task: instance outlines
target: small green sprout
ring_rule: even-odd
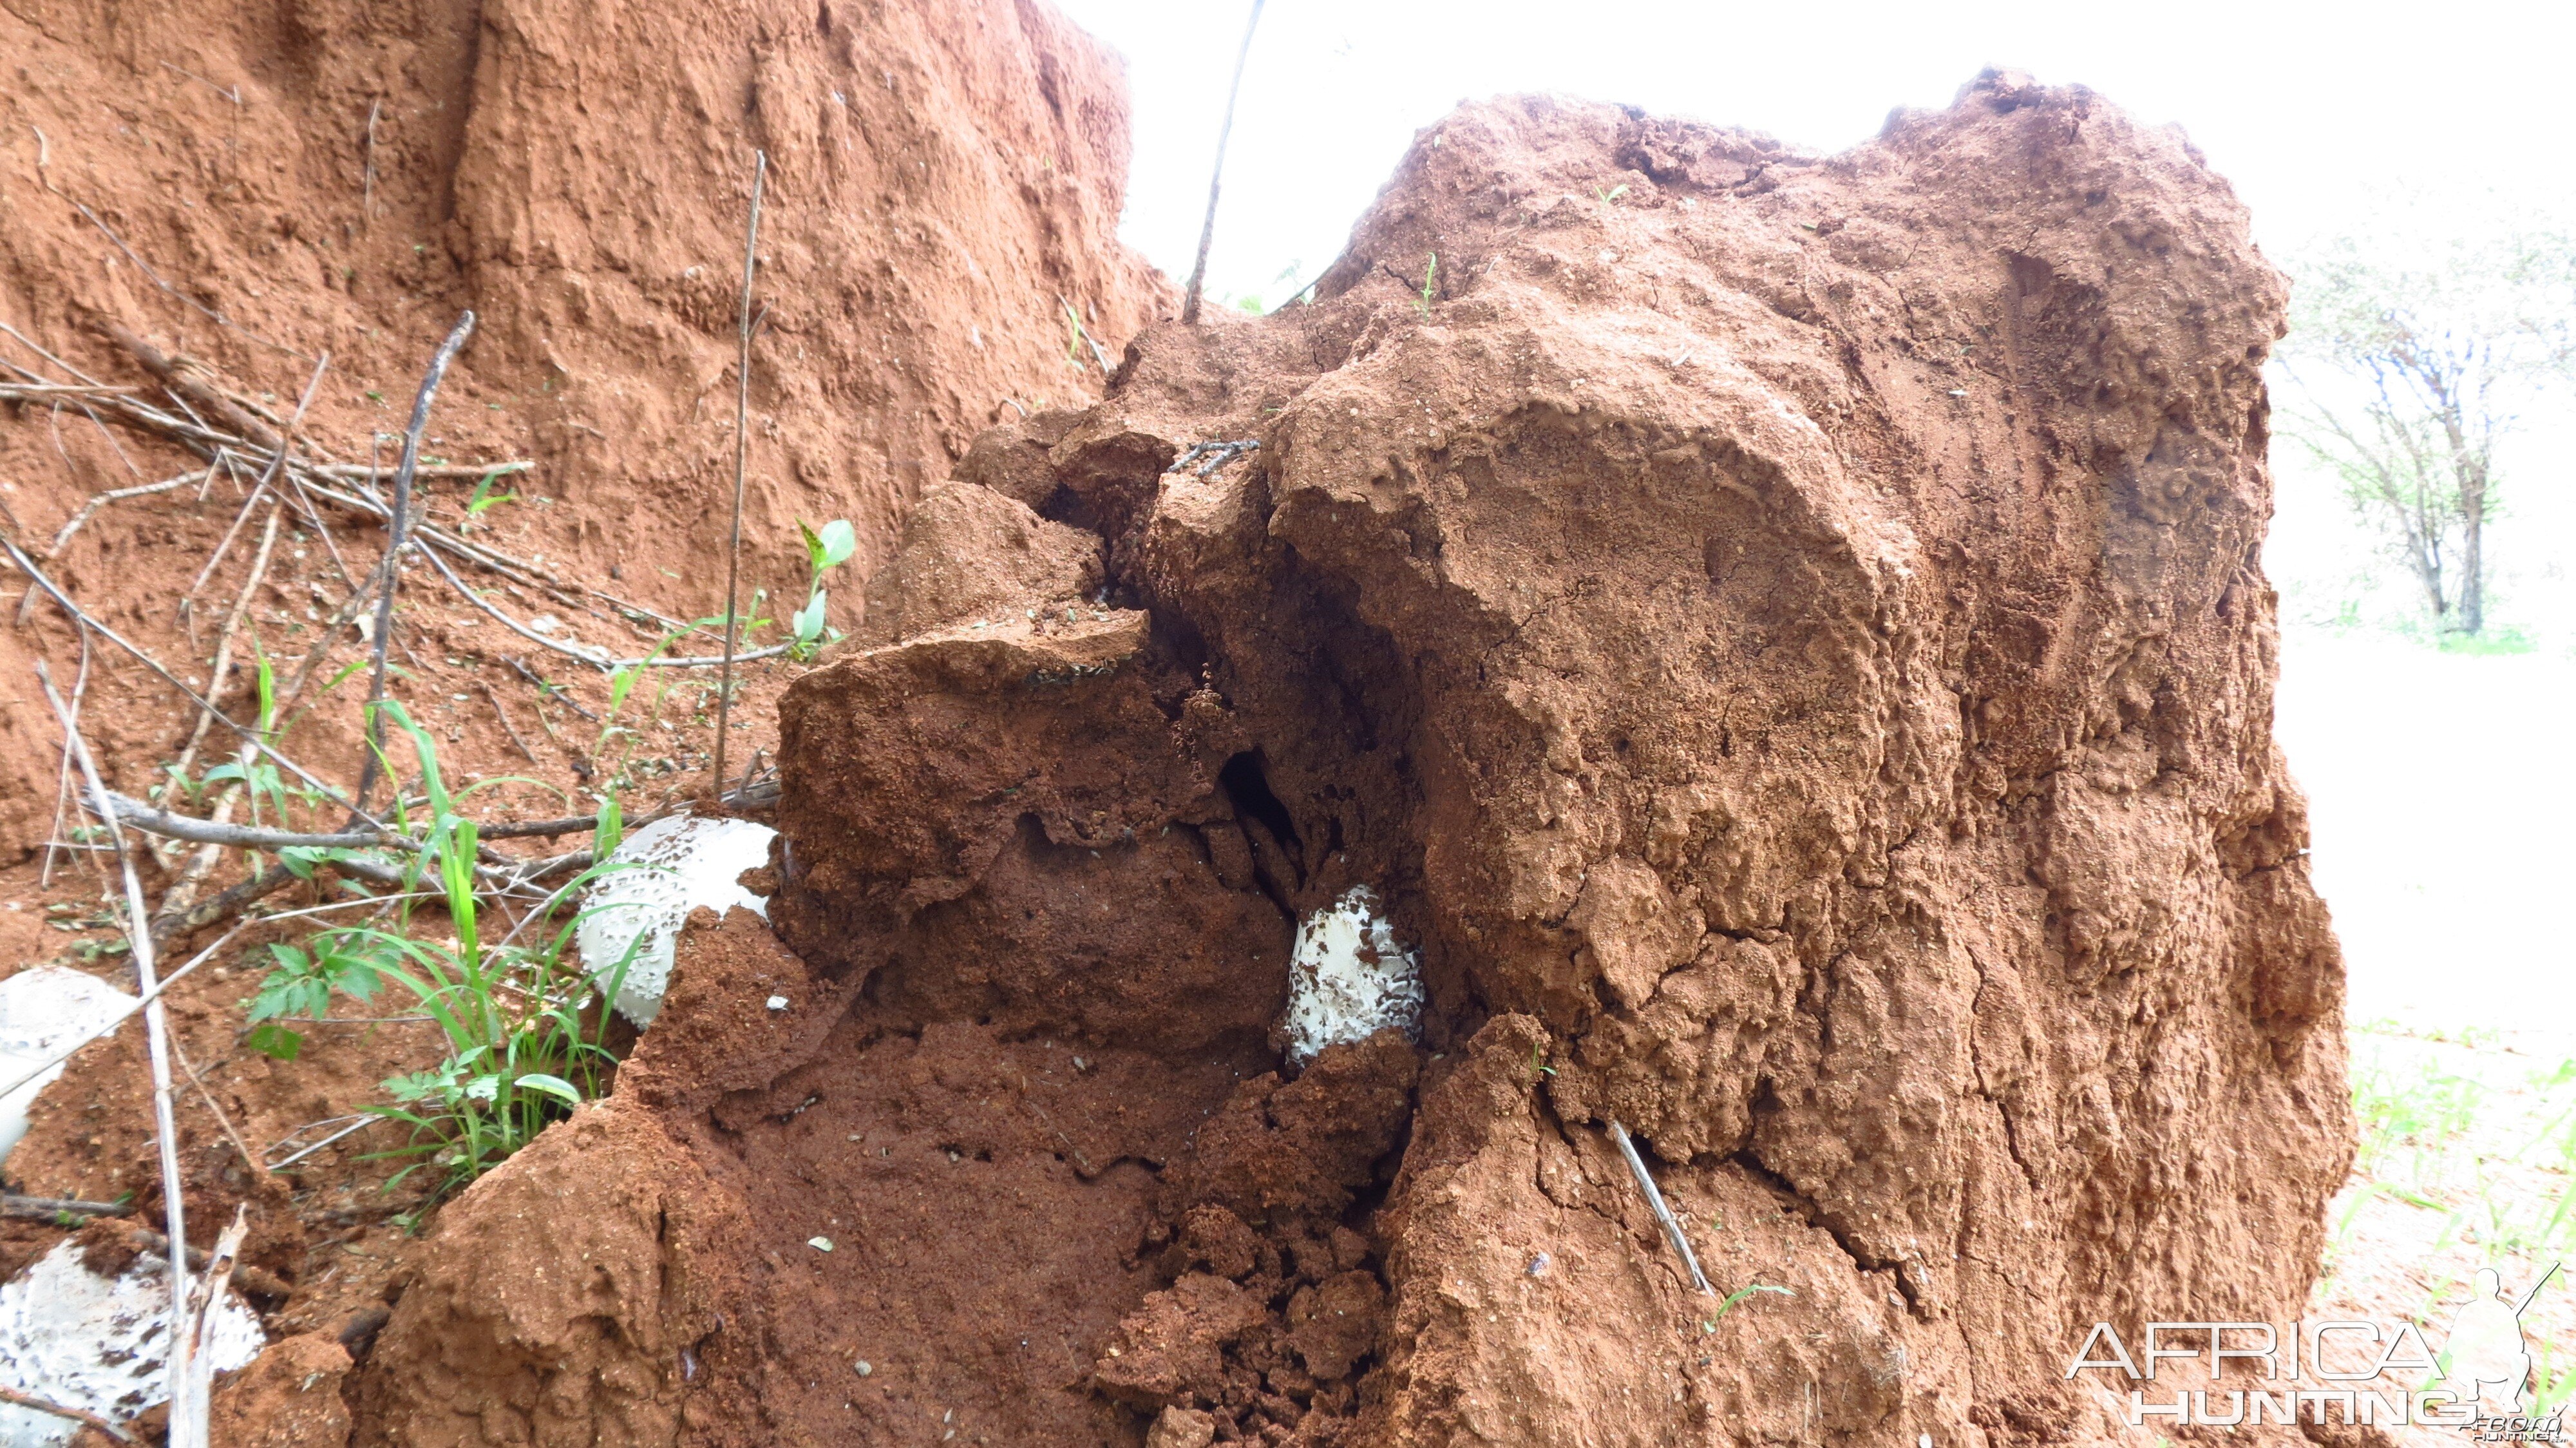
[[[831,520],[817,530],[799,521],[798,526],[808,555],[810,572],[808,601],[790,617],[793,634],[789,655],[800,660],[810,658],[831,637],[825,623],[826,589],[822,580],[826,571],[848,561],[856,551],[854,528],[845,520]]]

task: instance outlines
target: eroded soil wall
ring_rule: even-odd
[[[336,461],[387,466],[429,353],[469,307],[480,319],[430,428],[432,460],[526,459],[536,466],[509,485],[536,497],[479,520],[546,575],[585,581],[683,620],[720,614],[732,468],[738,305],[755,148],[768,154],[743,589],[802,599],[806,579],[796,523],[849,518],[861,544],[856,579],[885,559],[910,504],[994,421],[1098,395],[1101,370],[1068,321],[1114,348],[1159,312],[1170,287],[1114,238],[1128,155],[1121,62],[1038,0],[921,3],[761,0],[675,6],[470,0],[151,5],[25,0],[0,8],[0,216],[2,360],[63,383],[39,347],[88,376],[160,393],[110,331],[135,333],[195,375],[283,418],[329,354],[302,436]],[[192,510],[167,497],[116,506],[47,567],[106,621],[174,654],[161,632],[240,502],[229,482]],[[175,448],[93,426],[74,408],[25,407],[0,420],[7,519],[37,554],[88,497],[203,466]],[[21,638],[0,630],[0,800],[0,860],[16,860],[45,835],[56,760]],[[258,615],[274,640],[347,591],[320,546],[278,564]],[[106,752],[146,770],[176,747],[111,736]],[[431,490],[440,521],[462,508],[470,477]],[[856,588],[832,621],[856,623]],[[365,520],[325,519],[364,537]]]

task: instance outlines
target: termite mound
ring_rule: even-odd
[[[914,517],[871,595],[868,629],[785,696],[772,936],[744,915],[700,924],[621,1092],[464,1196],[366,1372],[370,1442],[462,1442],[491,1413],[568,1443],[617,1421],[624,1441],[1202,1442],[1999,1444],[2119,1434],[2058,1372],[2090,1322],[2293,1317],[2318,1264],[2322,1205],[2348,1164],[2339,956],[2304,867],[2304,811],[2270,738],[2275,606],[2257,558],[2269,505],[2263,366],[2285,299],[2232,194],[2175,133],[2138,127],[2090,94],[1993,73],[1847,154],[1816,158],[1751,135],[1544,97],[1469,105],[1423,133],[1308,306],[1140,336],[1104,403],[987,432]],[[1428,999],[1418,1042],[1386,1031],[1288,1073],[1273,1034],[1295,921],[1364,883],[1420,958]],[[1691,1290],[1604,1133],[1614,1119],[1636,1133],[1721,1293],[1770,1286],[1727,1311]],[[525,1367],[476,1387],[418,1370],[497,1349]]]

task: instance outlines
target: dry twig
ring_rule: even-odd
[[[244,922],[192,957],[188,963],[161,980],[158,985],[120,1007],[115,1018],[99,1024],[79,1039],[58,1046],[42,1060],[22,1067],[20,1076],[0,1084],[0,1097],[12,1094],[71,1057],[88,1044],[113,1032],[130,1016],[153,1005],[163,993],[185,978],[234,939],[250,922]]]
[[[118,1217],[130,1215],[134,1209],[131,1202],[97,1202],[74,1199],[47,1198],[11,1194],[0,1197],[0,1216],[22,1219],[50,1221],[63,1216]]]
[[[168,1237],[173,1243],[186,1244],[184,1188],[180,1171],[170,1071],[169,1034],[166,1015],[159,1002],[153,937],[141,883],[96,764],[41,658],[35,663],[41,686],[58,719],[102,819],[106,822],[124,876],[128,943],[139,987],[154,998],[144,1008],[147,1053],[153,1082],[154,1106]],[[196,1423],[195,1443],[203,1444],[204,1402],[192,1392],[198,1382],[189,1362],[192,1322],[185,1264],[175,1254],[169,1269],[171,1289],[171,1418],[174,1443],[185,1425]]]
[[[200,1074],[190,1062],[181,1043],[174,1037],[171,1043],[174,1059],[194,1086],[228,1141],[256,1176],[266,1176],[267,1169],[262,1159],[248,1148],[233,1123]]]
[[[419,447],[438,388],[450,363],[474,330],[475,314],[468,309],[432,356],[415,399],[395,477],[386,550],[380,568],[380,586],[377,592],[371,681],[367,712],[368,748],[354,796],[353,819],[363,811],[380,768],[382,749],[381,706],[384,700],[395,596],[399,586],[399,566],[405,547],[414,477],[419,460]]]
[[[747,222],[745,258],[740,298],[737,379],[736,445],[725,602],[725,632],[719,684],[717,735],[714,746],[713,780],[716,793],[723,792],[733,671],[738,632],[738,576],[742,513],[746,486],[748,438],[747,418],[753,323],[752,305],[757,263],[757,240],[766,168],[765,151],[755,151],[755,173]]]
[[[213,1386],[213,1316],[232,1278],[242,1276],[247,1287],[250,1270],[238,1267],[238,1256],[247,1232],[247,1203],[238,1205],[233,1220],[219,1236],[213,1256],[204,1266],[205,1276],[191,1299],[186,1328],[191,1334],[184,1355],[189,1382],[185,1410],[175,1397],[170,1417],[169,1448],[211,1448],[209,1412]],[[193,1255],[182,1240],[178,1247]]]
[[[0,1401],[92,1427],[119,1443],[133,1444],[140,1441],[122,1427],[108,1419],[84,1409],[67,1406],[17,1389],[0,1386]]]
[[[200,469],[158,482],[110,490],[94,494],[57,533],[47,551],[48,558],[58,558],[70,540],[96,512],[108,504],[130,498],[172,491],[210,477],[212,469]]]
[[[542,763],[518,732],[497,695],[487,682],[477,682],[509,740],[521,755],[532,765]]]
[[[58,849],[57,842],[63,839],[70,794],[70,778],[73,768],[69,743],[66,739],[59,759],[57,798],[51,829],[48,836],[44,862],[40,870],[40,884],[48,889]],[[75,724],[79,718],[84,699],[90,664],[89,638],[86,630],[75,627],[79,648],[79,658],[71,699],[71,711]]]
[[[1608,1124],[1608,1129],[1668,1241],[1683,1262],[1696,1289],[1707,1295],[1717,1295],[1702,1271],[1691,1246],[1622,1124],[1613,1119]]]
[[[266,743],[256,731],[233,720],[146,651],[80,607],[37,564],[5,536],[0,536],[0,551],[74,620],[77,625],[92,631],[123,649],[195,706],[213,713],[215,721],[258,749],[259,753],[306,783],[331,802],[345,806],[350,802],[338,791]],[[368,823],[381,823],[361,815]]]
[[[371,224],[373,214],[373,193],[376,174],[375,157],[377,125],[382,107],[382,97],[376,97],[371,104],[364,131],[365,150],[362,183],[362,224]]]
[[[1200,313],[1202,289],[1220,191],[1223,165],[1236,103],[1254,34],[1263,6],[1263,0],[1253,0],[1221,126],[1211,180],[1209,197],[1193,270],[1188,282],[1181,321],[1186,325],[1195,325]]]

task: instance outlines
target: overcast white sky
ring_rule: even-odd
[[[1759,130],[1810,149],[1837,150],[1870,137],[1893,106],[1942,106],[1984,64],[2018,67],[2048,82],[2083,82],[2147,121],[2180,123],[2255,207],[2259,234],[2274,247],[2351,222],[2368,187],[2386,182],[2462,190],[2464,213],[2486,208],[2488,186],[2565,211],[2576,187],[2569,105],[2576,6],[2449,0],[2407,6],[2208,0],[2118,6],[2057,3],[1692,3],[1688,0],[1494,0],[1476,5],[1403,0],[1269,0],[1243,87],[1211,267],[1210,291],[1279,294],[1278,273],[1295,265],[1300,281],[1328,264],[1414,132],[1464,98],[1549,89]],[[1136,153],[1125,226],[1129,240],[1175,277],[1185,276],[1197,238],[1214,139],[1249,0],[1057,0],[1075,19],[1128,57]]]

